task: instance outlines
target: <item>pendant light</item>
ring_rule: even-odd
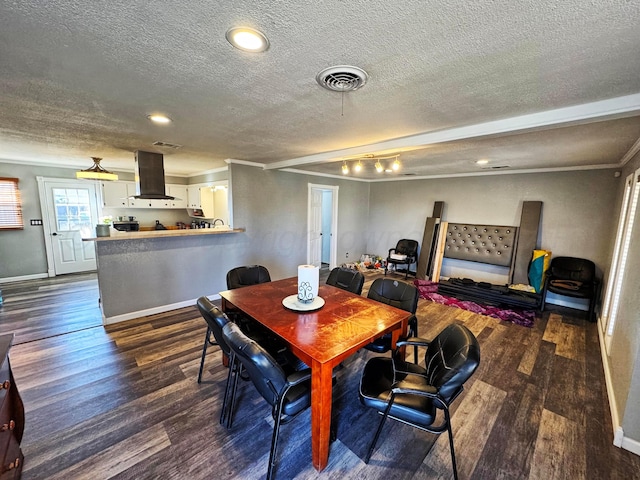
[[[78,171],[76,173],[76,178],[85,179],[104,180],[111,181],[118,180],[118,175],[110,172],[102,167],[100,164],[102,158],[96,157],[91,157],[94,162],[93,166],[87,169]]]
[[[345,175],[347,175],[349,172],[349,168],[346,162],[347,161],[343,161],[342,169],[342,173]]]

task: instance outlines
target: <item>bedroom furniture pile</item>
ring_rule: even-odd
[[[539,309],[542,304],[542,295],[508,287],[509,284],[528,284],[528,267],[533,251],[536,247],[542,202],[534,202],[524,201],[522,209],[520,226],[502,226],[444,222],[441,218],[431,217],[427,219],[422,251],[418,262],[417,277],[424,279],[428,276],[439,285],[437,290],[440,294],[487,304],[532,309]],[[496,285],[465,278],[440,279],[440,272],[444,258],[475,262],[509,268],[508,284]],[[436,202],[433,213],[442,215],[443,206],[441,202]]]

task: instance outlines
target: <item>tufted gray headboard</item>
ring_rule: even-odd
[[[448,258],[485,263],[507,267],[511,265],[515,250],[518,227],[508,226],[474,225],[448,223],[447,232],[444,247],[444,257]]]

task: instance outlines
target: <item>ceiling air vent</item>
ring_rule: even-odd
[[[324,69],[316,75],[316,80],[320,86],[331,91],[344,92],[355,91],[366,84],[368,77],[367,73],[363,70],[357,67],[351,66],[341,65]]]
[[[167,142],[157,141],[152,144],[155,146],[166,148],[174,149],[178,149],[182,147],[182,145],[169,143]]]
[[[511,166],[507,165],[501,165],[499,166],[492,166],[484,167],[483,169],[489,170],[493,170],[511,168]]]

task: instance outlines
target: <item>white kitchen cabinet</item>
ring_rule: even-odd
[[[201,208],[201,199],[200,195],[201,187],[199,186],[188,186],[187,189],[188,208],[192,208],[199,209]]]
[[[185,185],[167,185],[167,194],[176,198],[173,200],[169,201],[169,208],[180,209],[187,208],[188,204],[188,187]]]
[[[131,197],[136,196],[136,186],[135,182],[118,181],[112,182],[102,182],[102,199],[104,208],[129,208],[152,209],[183,209],[188,207],[188,202],[189,194],[187,185],[175,185],[167,184],[165,189],[168,196],[177,197],[173,200],[145,199],[136,199]],[[198,205],[200,205],[200,187],[196,187],[192,196],[196,196]]]
[[[126,182],[121,182],[115,181],[113,182],[102,182],[102,201],[103,207],[110,208],[124,208],[128,207],[127,190],[127,186]]]

